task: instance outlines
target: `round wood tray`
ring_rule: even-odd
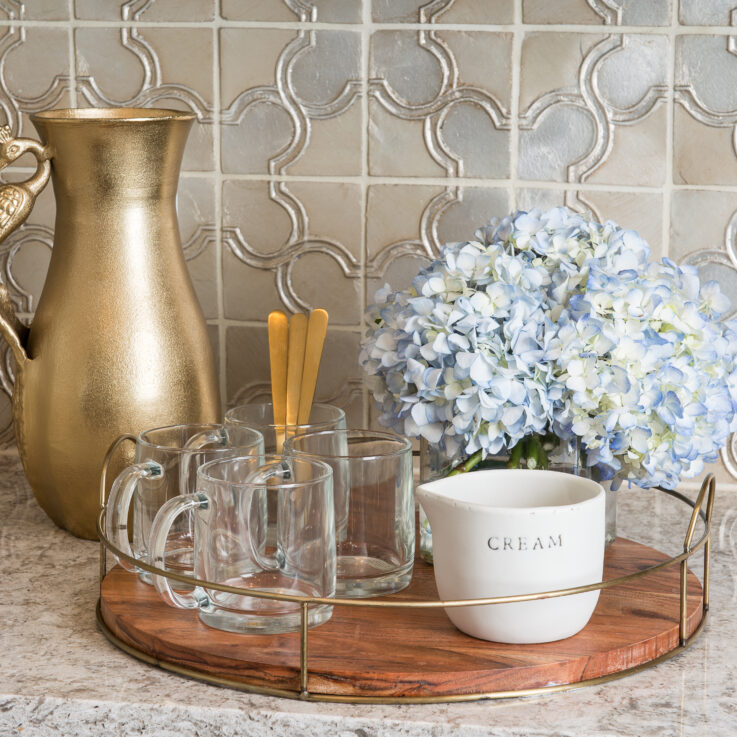
[[[521,694],[542,689],[555,690],[623,675],[674,654],[684,647],[679,638],[680,566],[674,565],[602,591],[595,612],[585,630],[566,640],[538,645],[508,645],[481,641],[463,634],[453,626],[442,609],[391,609],[336,606],[330,621],[309,631],[307,690],[310,698],[321,700],[452,700]],[[116,565],[103,579],[98,614],[103,631],[114,643],[136,657],[191,677],[252,691],[307,697],[300,689],[300,635],[241,635],[214,630],[201,623],[196,613],[172,608],[160,599],[153,588]],[[670,559],[666,555],[637,542],[618,538],[605,555],[605,580],[631,574]],[[391,597],[395,601],[438,600],[432,567],[417,559],[410,588]],[[701,582],[689,571],[687,581],[687,639],[702,627],[703,598]]]

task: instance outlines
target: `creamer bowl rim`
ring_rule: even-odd
[[[502,473],[515,475],[519,473],[530,474],[555,474],[561,477],[565,477],[577,484],[582,483],[598,487],[592,496],[577,502],[561,504],[541,505],[526,507],[497,506],[470,501],[456,499],[446,494],[439,493],[428,487],[437,486],[446,481],[448,477],[418,484],[416,490],[417,499],[422,503],[422,497],[427,496],[440,500],[454,507],[465,509],[469,511],[490,511],[513,515],[529,514],[534,512],[545,513],[561,512],[580,509],[585,506],[597,503],[604,497],[606,491],[600,483],[591,479],[562,472],[546,470],[514,469],[486,469],[472,473],[485,475]]]

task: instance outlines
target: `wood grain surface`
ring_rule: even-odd
[[[629,583],[603,590],[591,621],[580,633],[563,641],[536,645],[507,645],[476,640],[456,630],[442,609],[385,609],[336,606],[330,621],[309,631],[309,691],[313,693],[370,696],[425,696],[515,690],[576,682],[620,671],[649,661],[675,648],[678,644],[679,570],[678,564]],[[123,642],[162,661],[261,687],[299,690],[299,633],[271,636],[234,634],[208,628],[194,612],[169,608],[152,588],[117,566],[107,574],[102,586],[101,611],[106,626]],[[605,579],[632,573],[665,560],[668,556],[640,544],[619,537],[606,553]],[[432,567],[418,559],[410,588],[390,598],[407,601],[437,598]],[[695,630],[701,619],[702,588],[696,576],[688,572],[688,634]]]

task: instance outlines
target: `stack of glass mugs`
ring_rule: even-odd
[[[388,433],[347,429],[343,410],[327,404],[314,404],[308,425],[275,426],[271,403],[241,405],[227,412],[223,425],[184,425],[146,430],[137,437],[135,463],[123,470],[113,483],[106,507],[106,533],[115,546],[132,557],[157,567],[220,585],[260,592],[326,599],[385,596],[405,588],[411,581],[415,539],[415,523],[411,444],[405,439]],[[151,575],[121,560],[120,564],[154,587],[170,606],[197,610],[206,625],[233,632],[270,634],[297,631],[301,625],[299,602],[186,586],[159,575]],[[330,619],[333,607],[323,603],[308,608],[308,626],[316,626]]]

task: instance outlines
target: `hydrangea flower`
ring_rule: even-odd
[[[714,282],[700,286],[695,270],[664,259],[660,265],[649,261],[649,246],[634,232],[611,223],[597,224],[563,207],[547,211],[518,212],[478,230],[474,241],[445,246],[440,258],[421,271],[408,291],[379,290],[368,314],[371,324],[359,358],[381,412],[379,422],[411,437],[423,437],[460,461],[476,452],[483,456],[513,449],[522,439],[552,433],[565,440],[579,439],[587,461],[605,479],[673,488],[682,477],[697,476],[737,427],[737,325],[720,320],[730,304]]]
[[[575,295],[560,315],[558,333],[550,345],[547,358],[554,362],[554,383],[559,387],[561,398],[554,411],[554,432],[563,437],[580,436],[588,464],[597,468],[603,479],[615,479],[615,486],[624,481],[647,487],[657,485],[674,489],[682,477],[694,477],[703,471],[705,463],[716,461],[719,451],[735,428],[735,339],[733,323],[717,320],[730,304],[712,282],[700,289],[695,269],[664,260],[662,264],[650,263],[639,273],[627,269],[613,276],[593,265],[589,275],[585,294]]]
[[[512,447],[527,434],[544,432],[551,422],[553,406],[547,395],[551,369],[542,362],[545,344],[554,329],[545,312],[545,288],[551,279],[545,269],[508,253],[502,246],[477,243],[462,243],[446,247],[441,258],[422,270],[413,282],[411,291],[391,293],[387,287],[376,293],[376,303],[368,311],[373,327],[362,347],[360,358],[368,383],[381,410],[379,422],[411,437],[421,436],[442,447],[449,456],[480,451],[493,454]]]

